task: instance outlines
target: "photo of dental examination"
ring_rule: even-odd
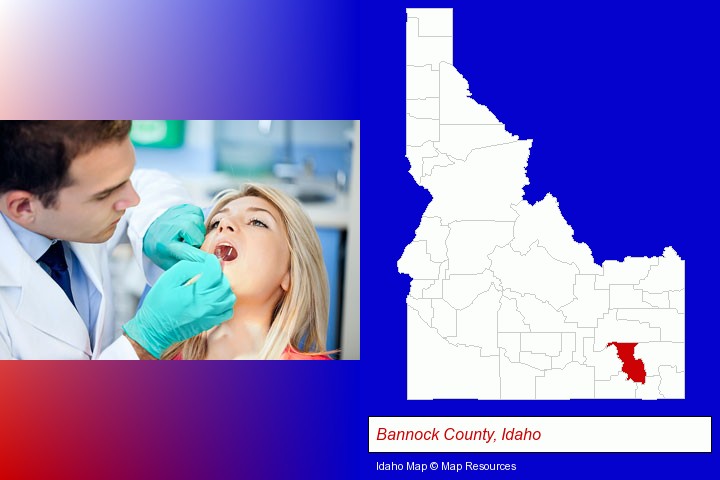
[[[21,359],[64,360],[104,359],[109,360],[308,360],[359,359],[360,121],[336,120],[165,120],[109,121],[0,121],[0,360]]]

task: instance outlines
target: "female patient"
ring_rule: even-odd
[[[218,256],[225,274],[237,299],[231,319],[209,331],[169,348],[163,355],[162,359],[329,359],[324,353],[328,314],[328,283],[319,240],[311,221],[296,201],[274,188],[249,183],[242,190],[225,192],[218,200],[207,219],[207,235],[201,248]]]

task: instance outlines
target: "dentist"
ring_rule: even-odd
[[[198,250],[205,236],[203,216],[198,207],[187,205],[187,194],[176,179],[159,171],[134,171],[135,153],[129,138],[130,121],[0,121],[0,359],[157,359],[166,348],[230,319],[235,298],[215,256]],[[148,282],[154,285],[137,314],[120,329],[113,316],[108,256],[120,241],[129,241]],[[198,280],[191,285],[186,285],[191,278]]]

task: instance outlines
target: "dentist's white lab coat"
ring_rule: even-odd
[[[42,268],[27,254],[13,234],[4,219],[0,215],[0,359],[138,359],[127,338],[118,335],[121,331],[114,318],[109,263],[109,256],[117,244],[124,240],[130,240],[133,251],[151,285],[162,271],[142,255],[142,240],[149,225],[169,207],[189,202],[187,192],[178,180],[163,172],[138,170],[131,175],[131,180],[141,199],[138,206],[128,209],[118,224],[112,239],[100,244],[68,243],[82,265],[88,279],[102,295],[94,335],[95,343],[91,348],[88,330],[80,316],[62,290]]]

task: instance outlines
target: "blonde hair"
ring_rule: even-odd
[[[290,280],[288,288],[275,307],[271,325],[264,344],[258,356],[259,359],[279,359],[288,346],[302,352],[313,354],[326,353],[325,348],[329,307],[329,286],[320,243],[317,233],[310,219],[296,200],[275,188],[258,184],[246,184],[239,190],[227,190],[219,193],[216,197],[212,211],[207,217],[207,225],[218,211],[231,201],[245,197],[259,197],[271,203],[280,213],[286,228],[290,255]],[[173,359],[180,353],[183,359],[203,359],[207,357],[208,349],[208,333],[203,333],[172,346],[162,355],[161,359]]]

